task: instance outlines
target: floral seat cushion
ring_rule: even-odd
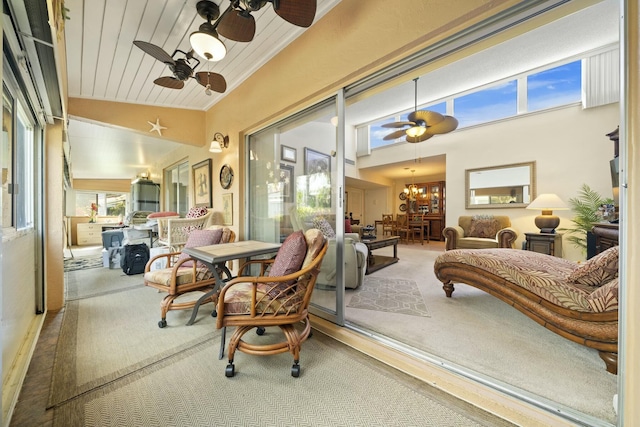
[[[478,250],[472,249],[451,250],[442,254],[437,258],[436,263],[455,262],[477,267],[517,285],[560,307],[582,312],[597,312],[617,309],[617,284],[611,282],[618,278],[601,281],[598,288],[582,283],[569,280],[570,275],[581,266],[578,263],[560,258],[534,252],[511,249],[495,248]]]
[[[196,269],[196,280],[193,280],[193,267],[179,267],[176,273],[176,282],[177,286],[209,279],[212,275],[209,269],[205,267]],[[163,284],[169,289],[173,275],[173,268],[166,268],[164,269],[159,269],[146,272],[144,276],[145,281],[157,284]]]

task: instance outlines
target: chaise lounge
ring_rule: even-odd
[[[582,264],[556,257],[529,251],[502,248],[490,249],[465,249],[448,251],[437,257],[434,266],[435,274],[442,283],[446,296],[451,297],[454,290],[454,283],[464,283],[480,289],[511,305],[543,326],[565,338],[598,351],[609,373],[617,374],[618,329],[618,247],[614,246]]]

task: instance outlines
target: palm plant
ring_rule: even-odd
[[[601,219],[598,215],[599,208],[604,204],[612,204],[613,200],[609,198],[604,198],[598,193],[590,188],[587,184],[583,184],[576,197],[569,199],[569,205],[576,215],[572,220],[574,226],[571,228],[558,229],[567,233],[567,238],[575,247],[582,248],[585,252],[587,248],[587,233],[592,229],[593,225]]]

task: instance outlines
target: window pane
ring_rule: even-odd
[[[188,161],[186,161],[166,169],[164,173],[164,183],[165,193],[164,210],[176,212],[182,216],[186,215],[188,208],[189,171],[189,166]]]
[[[2,169],[2,191],[0,194],[0,203],[2,207],[2,227],[12,227],[12,206],[11,189],[13,185],[13,164],[12,160],[13,146],[14,101],[7,89],[3,86],[3,125],[2,146],[0,152],[0,162]]]
[[[19,106],[16,127],[16,176],[17,190],[15,191],[16,201],[16,228],[21,229],[33,227],[34,210],[34,133],[31,125],[26,118],[26,117]]]
[[[576,102],[581,101],[581,60],[570,63],[534,74],[527,77],[527,105],[528,111],[535,111]]]
[[[513,80],[508,82],[465,95],[454,99],[454,115],[459,122],[459,128],[466,127],[514,116],[517,114],[517,81]]]

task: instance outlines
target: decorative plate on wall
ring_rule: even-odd
[[[400,204],[399,209],[400,211],[405,212],[407,210],[407,206],[404,202],[403,204]]]
[[[399,199],[404,201],[405,199],[406,201],[407,194],[405,192],[401,192],[399,195]]]
[[[234,177],[232,168],[228,165],[224,164],[226,165],[223,165],[220,171],[220,185],[221,185],[223,189],[229,189],[231,186],[233,181],[233,177]]]

